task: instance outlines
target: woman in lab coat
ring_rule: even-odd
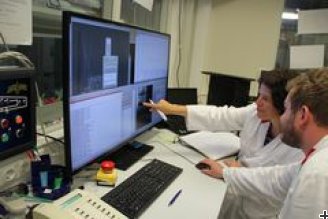
[[[187,105],[187,106],[172,104],[164,100],[159,101],[157,104],[144,103],[145,106],[154,109],[159,110],[168,115],[180,115],[185,117],[188,130],[228,131],[240,131],[240,151],[238,157],[238,163],[231,161],[225,163],[229,166],[236,166],[259,167],[290,163],[300,160],[303,155],[300,150],[291,148],[282,143],[279,135],[280,131],[280,116],[284,110],[284,100],[287,94],[285,87],[288,79],[296,75],[294,72],[273,70],[274,71],[262,71],[259,81],[260,85],[258,97],[255,104],[251,104],[245,107],[238,108],[225,106],[221,107],[202,105]]]
[[[249,167],[261,167],[287,164],[301,160],[303,156],[302,152],[298,149],[294,149],[282,143],[279,135],[280,131],[280,116],[284,110],[283,102],[287,94],[285,87],[288,79],[295,75],[293,72],[275,71],[262,71],[259,81],[260,85],[259,91],[259,95],[255,103],[242,108],[193,105],[186,106],[171,104],[163,99],[158,104],[152,104],[144,103],[145,106],[155,109],[160,110],[168,115],[180,115],[185,117],[188,130],[230,131],[236,130],[240,131],[240,142],[241,146],[237,161],[229,160],[225,161],[226,165],[232,167],[244,166]],[[256,197],[243,197],[230,192],[229,186],[222,208],[221,208],[222,218],[227,219],[247,218],[248,214],[251,218],[271,218],[280,207],[265,200],[259,199]],[[213,166],[214,161],[206,160],[203,162],[212,162]],[[246,215],[242,217],[239,215]]]

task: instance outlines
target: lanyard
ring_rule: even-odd
[[[307,161],[310,156],[315,150],[315,149],[313,146],[306,154],[304,159],[303,159],[301,163],[302,165]]]

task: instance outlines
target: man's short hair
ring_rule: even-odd
[[[288,82],[286,89],[290,92],[290,97],[291,109],[294,114],[304,105],[306,105],[314,116],[314,119],[317,125],[327,127],[328,125],[328,68],[320,68],[322,69],[310,70],[301,74],[297,77]]]
[[[295,77],[297,74],[297,72],[293,70],[275,70],[267,71],[261,70],[261,75],[258,81],[261,85],[262,83],[265,85],[271,90],[271,94],[274,107],[276,108],[280,116],[281,115],[282,115],[284,111],[284,101],[287,95],[286,85],[288,80]]]

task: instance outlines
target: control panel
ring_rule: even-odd
[[[122,219],[128,219],[127,217],[94,195],[83,190],[76,189],[72,192],[57,200],[53,203],[47,203],[41,204],[33,210],[33,219],[56,219],[60,218],[71,219],[97,219],[101,218]]]

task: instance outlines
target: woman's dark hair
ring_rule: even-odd
[[[272,70],[270,71],[261,71],[261,75],[258,81],[260,85],[263,84],[268,87],[271,91],[271,94],[274,107],[276,108],[280,116],[281,115],[282,115],[284,111],[284,101],[286,97],[288,92],[287,93],[286,86],[288,81],[296,76],[297,76],[297,71],[291,70]]]

